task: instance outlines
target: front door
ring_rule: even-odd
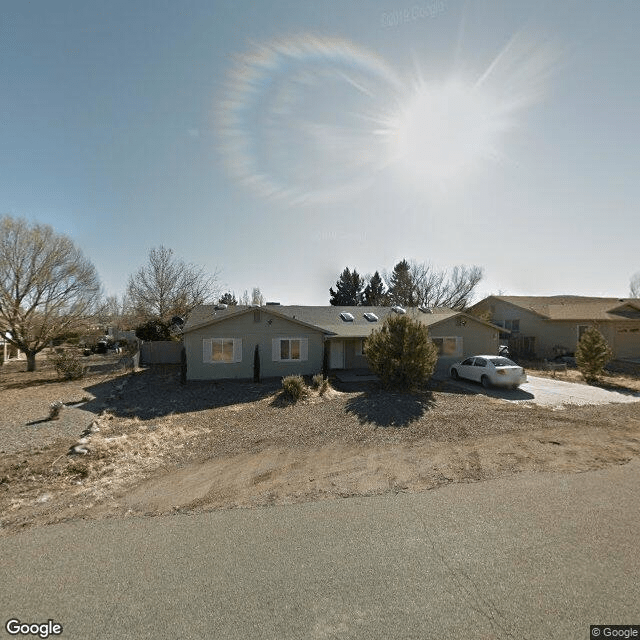
[[[330,369],[344,369],[344,340],[331,340],[329,344],[330,344]]]

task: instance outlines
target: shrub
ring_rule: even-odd
[[[50,404],[49,415],[49,420],[55,420],[59,419],[61,412],[65,405],[60,401],[55,401]]]
[[[577,346],[575,355],[577,367],[582,375],[588,383],[596,382],[601,375],[607,362],[612,359],[612,352],[603,335],[596,327],[592,326],[587,329],[583,334]]]
[[[371,368],[380,377],[384,387],[411,390],[425,383],[432,376],[438,357],[437,348],[429,338],[427,328],[418,322],[405,315],[389,316],[385,321],[380,330],[374,332],[366,341],[364,351]]]
[[[301,375],[291,375],[283,378],[282,383],[284,395],[287,398],[291,400],[296,401],[306,396],[308,391],[304,381]]]
[[[81,379],[85,374],[85,368],[82,363],[81,358],[77,351],[57,349],[54,353],[49,353],[48,358],[57,372],[58,376],[66,380],[72,380]]]
[[[81,478],[85,478],[89,476],[90,471],[87,465],[80,463],[72,463],[67,466],[67,473],[74,475],[80,476]]]
[[[170,322],[166,322],[158,319],[152,319],[136,327],[135,334],[138,339],[145,341],[168,341],[174,338],[171,328],[172,326]]]
[[[329,386],[329,380],[321,373],[317,373],[319,374],[314,375],[312,379],[312,387],[319,391],[320,395],[325,393]]]

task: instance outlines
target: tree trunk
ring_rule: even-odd
[[[28,372],[32,372],[36,370],[36,353],[31,351],[27,351],[26,353],[27,361],[27,370]]]

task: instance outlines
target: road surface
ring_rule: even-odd
[[[523,474],[480,483],[453,485],[421,494],[399,494],[246,510],[119,520],[72,522],[0,538],[2,637],[9,637],[3,626],[12,617],[24,622],[55,622],[63,625],[62,638],[298,639],[355,638],[450,638],[587,639],[590,624],[640,624],[640,460],[581,474]]]

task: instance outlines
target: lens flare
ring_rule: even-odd
[[[293,39],[266,44],[239,58],[230,75],[225,99],[220,104],[218,123],[221,145],[227,166],[233,175],[262,195],[292,202],[325,202],[348,196],[366,187],[374,177],[383,156],[382,142],[374,137],[375,119],[381,105],[398,92],[399,84],[394,73],[380,58],[348,41],[306,35]]]
[[[238,58],[230,74],[225,96],[218,106],[218,130],[222,153],[231,174],[263,196],[293,203],[331,202],[351,196],[379,181],[381,172],[431,192],[459,186],[486,164],[505,157],[507,133],[520,124],[523,112],[542,97],[556,57],[550,46],[541,46],[521,35],[514,37],[483,72],[451,75],[444,79],[426,81],[421,73],[411,82],[401,82],[400,76],[378,56],[346,40],[306,35],[261,45]]]

